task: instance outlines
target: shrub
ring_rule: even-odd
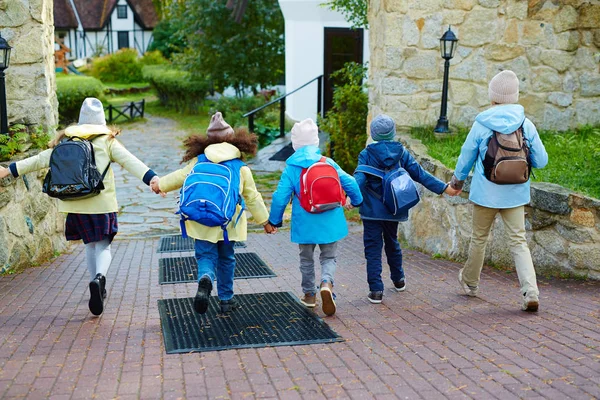
[[[0,161],[5,161],[10,159],[16,154],[24,151],[28,148],[27,143],[31,144],[29,148],[38,149],[45,149],[51,137],[49,133],[41,126],[34,127],[30,127],[20,124],[16,124],[9,127],[9,131],[8,135],[4,135],[0,134]]]
[[[184,113],[197,113],[205,98],[209,90],[210,86],[208,82],[194,77],[189,72],[178,70],[166,65],[156,65],[143,67],[143,78],[150,83],[156,91],[161,105],[169,108],[173,108],[179,112]]]
[[[366,69],[363,65],[352,62],[345,64],[344,68],[332,74],[334,85],[333,106],[322,121],[321,126],[324,131],[330,134],[331,141],[330,146],[330,153],[343,170],[352,173],[356,167],[359,153],[365,147],[368,106],[368,96],[364,89],[364,80],[366,76]]]
[[[93,76],[99,79],[103,82],[130,83],[139,82],[143,80],[142,71],[143,66],[138,58],[138,52],[134,49],[122,49],[114,53],[93,60],[91,72]]]
[[[146,52],[140,60],[140,61],[143,66],[152,65],[157,65],[168,64],[169,62],[162,54],[160,51],[156,50],[152,51],[150,51]]]
[[[218,111],[222,113],[224,118],[232,127],[247,126],[247,118],[241,117],[246,113],[261,106],[266,103],[264,97],[253,96],[243,97],[227,97],[223,96],[217,100],[209,112],[213,114]],[[255,116],[255,121],[263,117],[264,117],[266,110],[258,112]]]
[[[59,105],[59,119],[62,124],[67,124],[78,119],[79,112],[84,99],[88,97],[96,97],[103,101],[104,95],[104,85],[97,79],[92,77],[78,76],[72,76],[57,79],[57,97]]]

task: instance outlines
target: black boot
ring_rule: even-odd
[[[97,316],[101,315],[103,311],[102,283],[101,283],[104,278],[103,274],[97,274],[93,281],[89,283],[90,294],[89,307],[91,313]]]
[[[102,275],[100,275],[100,283],[102,299],[105,300],[107,296],[106,285],[106,277]]]
[[[210,296],[212,289],[212,280],[207,276],[203,276],[200,280],[198,284],[198,288],[197,293],[194,300],[194,308],[197,313],[202,314],[206,313],[208,306]]]
[[[220,303],[221,313],[227,313],[232,311],[238,308],[239,306],[235,297],[229,300],[221,300]]]

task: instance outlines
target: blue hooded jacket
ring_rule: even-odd
[[[358,164],[371,166],[380,169],[389,169],[394,168],[399,165],[407,171],[413,180],[421,184],[434,193],[441,194],[445,191],[447,184],[430,174],[421,167],[409,152],[403,146],[400,142],[386,140],[369,144],[359,155]],[[383,193],[382,182],[379,178],[359,172],[355,172],[354,175],[364,197],[363,204],[360,209],[361,219],[370,220],[405,221],[408,219],[408,211],[402,215],[392,215],[383,204],[381,200],[377,199],[370,191],[381,194]]]
[[[297,150],[286,162],[286,167],[281,177],[274,195],[273,193],[269,222],[276,227],[281,227],[284,211],[292,198],[291,242],[302,244],[329,244],[340,240],[349,234],[343,208],[339,207],[319,214],[308,213],[301,205],[297,195],[300,191],[300,177],[303,169],[309,167],[321,159],[320,149],[316,146],[306,146]],[[342,187],[350,199],[352,205],[357,206],[362,203],[362,195],[354,178],[345,172],[331,159],[327,157],[327,162],[337,170]]]
[[[546,166],[548,161],[548,156],[544,146],[534,125],[525,115],[523,106],[516,104],[494,106],[478,115],[462,147],[454,174],[459,181],[465,181],[474,164],[475,168],[471,184],[469,199],[474,203],[485,207],[498,209],[513,208],[530,203],[530,182],[508,185],[498,185],[485,178],[483,164],[489,141],[494,131],[504,134],[510,134],[523,125],[524,136],[530,149],[530,160],[533,168],[542,168]]]

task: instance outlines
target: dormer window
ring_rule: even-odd
[[[127,5],[118,5],[117,8],[117,15],[118,19],[126,19],[127,17]]]

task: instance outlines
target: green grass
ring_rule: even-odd
[[[151,85],[147,82],[125,83],[119,83],[103,82],[105,86],[106,87],[112,89],[120,89],[141,88],[147,88]]]
[[[155,101],[156,99],[155,93],[152,91],[148,92],[137,93],[133,93],[118,95],[106,95],[106,103],[114,105],[121,105],[126,104],[132,102],[136,102],[140,101],[145,98],[146,102],[146,108],[149,102]]]
[[[158,100],[145,103],[147,113],[154,116],[167,118],[175,120],[177,122],[179,129],[185,131],[188,135],[195,134],[205,134],[210,121],[209,108],[207,105],[197,114],[182,114],[172,109],[162,107],[158,101]]]
[[[585,126],[574,130],[561,133],[550,131],[540,131],[540,136],[549,156],[549,164],[543,169],[534,169],[534,181],[554,183],[595,198],[600,198],[600,179],[596,176],[600,168],[600,128],[596,127]],[[422,141],[427,148],[430,156],[440,161],[449,168],[454,169],[463,143],[468,133],[468,128],[455,128],[453,135],[439,139],[434,136],[432,127],[418,127],[411,129],[410,135]]]

